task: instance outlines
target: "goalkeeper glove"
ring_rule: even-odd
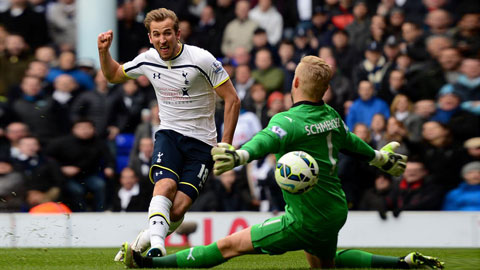
[[[211,152],[214,162],[215,160],[214,169],[214,174],[219,175],[234,168],[235,167],[246,164],[249,158],[249,153],[244,150],[237,150],[231,145],[227,143],[218,143],[218,145],[212,148]]]
[[[390,143],[381,148],[379,151],[375,150],[376,157],[371,161],[370,160],[370,165],[376,166],[383,171],[388,173],[394,176],[398,176],[402,175],[405,169],[407,160],[407,156],[393,152],[401,145],[397,142],[390,142]]]

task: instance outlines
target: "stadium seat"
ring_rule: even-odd
[[[122,169],[126,167],[128,165],[129,159],[129,155],[134,143],[134,134],[124,133],[117,135],[117,136],[115,140],[116,142],[116,169],[117,173],[120,173]]]

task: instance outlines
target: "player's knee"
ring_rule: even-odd
[[[155,183],[154,190],[154,196],[157,195],[161,195],[165,196],[169,198],[172,197],[172,200],[175,195],[177,189],[177,185],[175,181],[173,179],[165,178]]]

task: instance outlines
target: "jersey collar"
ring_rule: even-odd
[[[174,60],[179,57],[182,53],[184,49],[184,45],[180,42],[179,43],[181,47],[178,53],[171,59],[170,60],[170,61]]]
[[[301,105],[308,105],[317,106],[321,106],[325,104],[323,100],[318,101],[320,102],[303,101],[298,102],[293,104],[292,107],[300,106]]]

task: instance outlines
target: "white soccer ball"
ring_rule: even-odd
[[[312,189],[317,182],[319,169],[318,165],[314,158],[306,152],[300,151],[293,151],[283,155],[277,162],[275,173],[275,178],[278,185],[284,190],[293,194],[299,194],[304,193]]]

